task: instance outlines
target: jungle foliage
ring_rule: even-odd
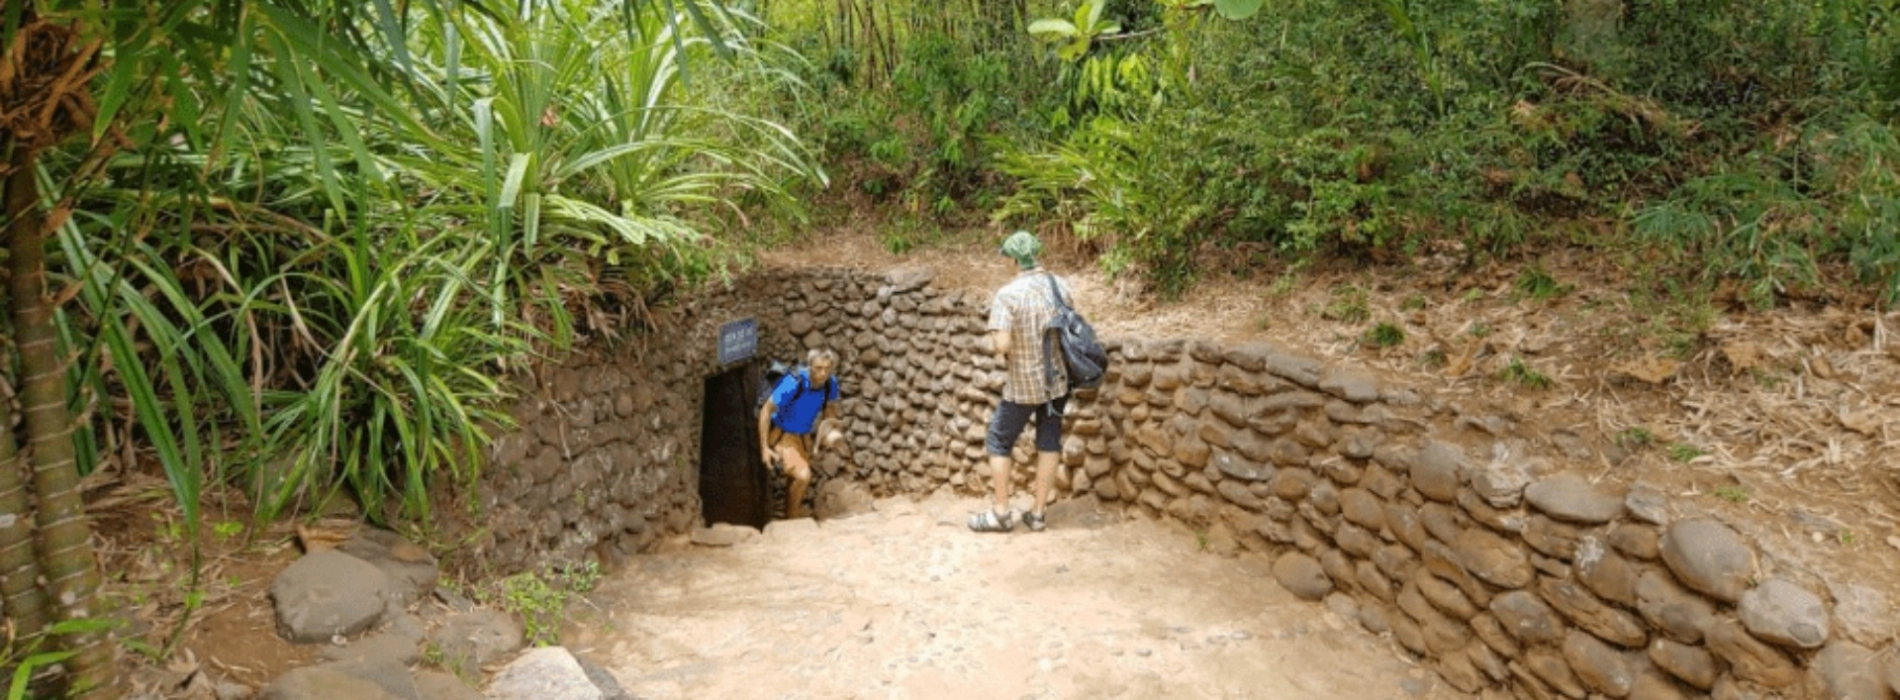
[[[985,214],[998,223],[1071,235],[1098,251],[1107,270],[1145,275],[1167,292],[1185,288],[1207,250],[1298,259],[1339,256],[1398,260],[1432,249],[1454,250],[1470,263],[1552,242],[1628,252],[1658,273],[1706,285],[1739,284],[1753,303],[1769,305],[1827,284],[1868,285],[1891,300],[1900,294],[1900,243],[1896,243],[1895,121],[1900,89],[1900,5],[1892,0],[1753,2],[1718,0],[1489,0],[1482,2],[1291,0],[1264,3],[1247,19],[1224,20],[1215,3],[1169,0],[1038,3],[1013,42],[904,22],[940,11],[927,4],[889,3],[882,12],[911,28],[887,55],[899,80],[871,80],[848,69],[855,45],[828,38],[807,43],[820,74],[848,88],[822,93],[808,116],[825,159],[849,185],[946,219]],[[772,29],[807,37],[794,21]]]
[[[476,478],[488,431],[506,426],[507,375],[586,339],[641,334],[651,304],[743,265],[750,246],[810,220],[806,204],[879,207],[916,226],[1030,227],[1096,255],[1104,268],[1174,294],[1219,271],[1325,259],[1398,261],[1448,252],[1471,264],[1558,244],[1604,251],[1676,289],[1736,288],[1763,307],[1845,286],[1900,300],[1900,26],[1900,0],[1371,0],[670,0],[94,2],[22,0],[0,10],[0,130],[6,188],[5,390],[19,401],[0,401],[0,509],[39,515],[0,526],[0,596],[25,641],[42,629],[60,644],[9,647],[0,662],[67,653],[78,685],[109,695],[97,633],[48,600],[83,610],[98,579],[82,518],[80,476],[102,471],[163,473],[194,541],[202,497],[212,484],[243,489],[263,520],[347,494],[374,520],[428,519],[434,485]]]
[[[698,0],[634,3],[563,0],[316,4],[279,0],[86,3],[40,0],[8,3],[0,14],[0,148],[4,153],[7,248],[6,386],[23,388],[18,408],[0,401],[0,498],[10,514],[0,532],[0,587],[13,637],[0,666],[65,654],[66,693],[106,698],[120,691],[101,628],[75,620],[112,617],[111,604],[93,601],[99,577],[82,511],[80,477],[90,474],[162,473],[183,515],[183,542],[195,543],[208,486],[240,488],[263,520],[348,497],[373,521],[427,521],[432,489],[476,479],[489,432],[507,424],[508,375],[583,339],[643,333],[649,305],[678,288],[723,275],[740,255],[718,213],[736,199],[792,214],[784,183],[824,177],[791,131],[722,96],[727,85],[782,81],[747,37],[753,17]],[[194,563],[185,603],[200,599]]]

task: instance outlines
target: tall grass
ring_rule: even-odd
[[[324,353],[306,387],[268,389],[262,396],[270,411],[264,435],[288,452],[282,460],[256,463],[252,481],[266,518],[300,499],[328,496],[321,491],[329,484],[347,485],[374,517],[428,517],[428,488],[437,474],[467,483],[478,476],[480,448],[487,441],[479,426],[511,424],[495,404],[507,395],[496,374],[503,361],[525,354],[525,339],[512,328],[493,329],[476,301],[479,282],[469,274],[489,253],[487,240],[425,235],[411,222],[396,229],[373,231],[365,224],[317,251],[323,265],[260,280],[247,296],[255,299],[282,282],[302,292],[271,321],[308,327]],[[399,498],[401,507],[384,509],[389,497]]]

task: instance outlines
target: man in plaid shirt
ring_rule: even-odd
[[[1005,240],[1000,251],[1020,266],[1020,274],[995,294],[988,324],[992,350],[1005,358],[1006,378],[1001,401],[989,425],[985,444],[993,474],[994,508],[971,516],[968,526],[977,532],[1007,532],[1013,528],[1008,498],[1012,473],[1011,450],[1032,417],[1036,424],[1037,469],[1034,506],[1021,517],[1030,531],[1044,530],[1049,487],[1060,457],[1062,414],[1067,402],[1066,364],[1059,356],[1052,356],[1046,330],[1058,307],[1053,288],[1060,285],[1063,297],[1069,297],[1067,285],[1036,263],[1042,247],[1035,235],[1020,230]]]

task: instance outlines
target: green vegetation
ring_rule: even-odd
[[[1405,334],[1402,328],[1389,322],[1381,322],[1366,331],[1363,339],[1366,344],[1375,348],[1385,348],[1398,346],[1404,342]]]
[[[55,695],[41,695],[35,688],[38,675],[72,658],[76,652],[68,650],[46,650],[42,648],[49,637],[81,632],[105,632],[115,624],[111,621],[100,619],[58,621],[47,629],[48,637],[19,638],[9,633],[0,648],[0,667],[9,670],[10,676],[6,678],[7,700],[18,700],[42,697],[60,697]]]
[[[56,635],[72,697],[111,697],[119,691],[103,636],[89,628],[49,626],[61,609],[91,611],[99,579],[76,483],[105,458],[105,440],[134,435],[153,464],[120,464],[122,470],[162,469],[183,516],[165,534],[190,550],[187,616],[199,600],[200,505],[212,486],[244,489],[262,520],[348,494],[376,521],[428,517],[430,485],[474,479],[487,428],[507,425],[499,376],[568,346],[579,332],[604,337],[641,332],[645,308],[675,288],[722,276],[745,252],[730,244],[732,202],[795,218],[788,184],[825,181],[802,141],[733,93],[786,80],[755,46],[752,20],[710,2],[601,4],[588,0],[335,3],[313,6],[276,0],[108,4],[31,0],[0,14],[0,86],[0,149],[6,156],[8,300],[6,368],[26,410],[20,433],[0,414],[0,492],[5,513],[39,513],[0,530],[0,594],[21,641]],[[35,444],[30,471],[16,459],[21,444]]]
[[[1716,497],[1729,502],[1738,504],[1745,503],[1750,499],[1750,494],[1748,490],[1742,487],[1733,485],[1726,485],[1715,488],[1711,493]]]
[[[1628,449],[1641,449],[1652,445],[1656,439],[1653,433],[1647,428],[1640,426],[1635,426],[1618,432],[1615,439],[1618,444]]]
[[[1537,389],[1543,389],[1551,387],[1553,383],[1549,377],[1531,367],[1522,361],[1521,357],[1513,356],[1510,360],[1499,372],[1499,377],[1506,381]]]
[[[245,527],[242,522],[234,521],[221,521],[214,524],[213,529],[213,533],[221,542],[229,540],[244,531]]]
[[[1148,276],[1169,293],[1222,269],[1205,252],[1264,249],[1284,257],[1403,258],[1434,244],[1451,244],[1470,264],[1550,244],[1578,245],[1701,289],[1733,281],[1756,303],[1771,304],[1826,284],[1867,284],[1891,296],[1900,292],[1900,244],[1880,226],[1900,212],[1893,57],[1900,46],[1895,7],[1883,0],[1829,0],[1813,3],[1688,2],[1649,6],[1566,4],[1520,0],[1441,7],[1403,1],[1255,3],[1118,0],[990,4],[894,2],[864,13],[866,0],[849,0],[833,9],[805,0],[773,6],[764,30],[812,59],[794,70],[813,90],[797,92],[795,123],[812,135],[825,162],[855,187],[916,216],[968,223],[975,215],[1075,239],[1111,272]],[[1548,299],[1562,288],[1530,279],[1526,296]]]
[[[566,620],[566,609],[573,596],[592,591],[602,575],[596,562],[589,561],[584,564],[541,571],[527,571],[503,578],[494,589],[477,590],[477,599],[497,606],[520,617],[523,621],[527,639],[534,646],[559,645],[561,628]]]
[[[813,218],[867,214],[890,252],[931,245],[939,228],[1028,228],[1166,296],[1208,279],[1281,269],[1270,295],[1293,295],[1309,265],[1442,259],[1473,275],[1458,299],[1476,305],[1504,283],[1485,269],[1503,260],[1513,299],[1553,300],[1569,288],[1526,256],[1559,247],[1608,260],[1628,274],[1638,334],[1689,360],[1732,299],[1762,308],[1822,296],[1900,299],[1900,109],[1900,9],[1891,0],[1629,3],[1185,0],[634,2],[571,0],[316,3],[264,0],[121,3],[21,0],[1,14],[0,119],[7,277],[0,369],[20,401],[0,403],[0,512],[36,514],[0,528],[0,598],[23,646],[78,652],[64,661],[73,695],[107,697],[115,685],[94,630],[51,624],[90,603],[99,581],[78,480],[123,451],[164,474],[182,515],[162,535],[192,549],[195,594],[203,501],[216,488],[242,489],[260,521],[352,498],[372,521],[429,520],[434,485],[476,479],[488,429],[507,427],[505,377],[586,337],[615,340],[646,332],[649,308],[743,268],[757,246],[794,240]],[[1315,311],[1355,327],[1373,318],[1366,290],[1336,287]],[[1513,356],[1500,378],[1534,388],[1552,381]],[[1386,322],[1365,332],[1371,346],[1401,345],[1402,329]],[[1671,459],[1693,460],[1699,448],[1669,445]],[[244,530],[219,522],[211,534],[226,540]]]
[[[1667,449],[1668,456],[1674,461],[1686,463],[1706,454],[1701,448],[1685,443],[1673,443]]]
[[[1333,320],[1348,324],[1356,324],[1366,322],[1370,317],[1369,299],[1366,291],[1355,286],[1345,285],[1333,289],[1329,302],[1321,312],[1322,318]]]
[[[1524,270],[1517,279],[1514,286],[1517,292],[1525,297],[1537,301],[1542,301],[1558,297],[1568,293],[1571,286],[1558,283],[1541,265],[1532,265]]]

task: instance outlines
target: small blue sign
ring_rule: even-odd
[[[718,360],[720,364],[730,364],[751,359],[757,351],[758,339],[758,325],[755,319],[748,318],[741,320],[729,322],[721,327],[718,345]]]

